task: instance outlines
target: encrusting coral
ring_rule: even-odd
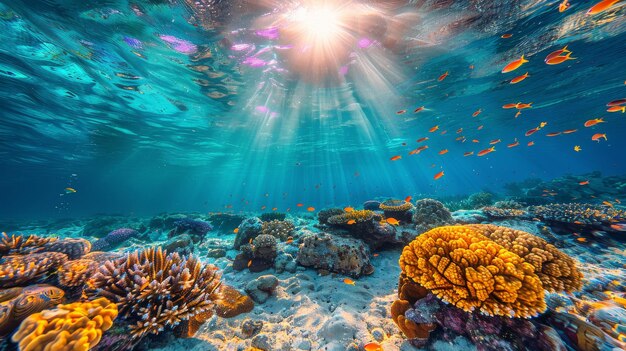
[[[544,289],[552,291],[562,290],[571,291],[580,288],[582,275],[578,271],[572,259],[541,239],[527,233],[493,225],[470,225],[466,226],[446,226],[433,229],[419,236],[404,248],[399,262],[403,274],[441,299],[467,312],[477,311],[483,314],[529,318],[545,311]]]
[[[63,262],[67,261],[67,255],[57,252],[44,252],[42,253],[33,253],[26,255],[13,255],[5,256],[0,259],[0,288],[14,287],[36,282],[44,278],[47,274],[55,271]]]
[[[273,221],[266,221],[262,223],[261,234],[267,235],[271,235],[282,241],[286,241],[289,237],[293,235],[295,228],[293,222],[289,221],[271,220]]]
[[[24,320],[12,338],[13,342],[18,343],[20,350],[27,351],[66,350],[88,350],[96,345],[100,341],[103,332],[110,328],[118,314],[117,306],[105,298],[99,298],[92,301],[74,303],[63,305],[58,305],[56,309],[48,310],[33,314]]]
[[[176,253],[168,254],[160,249],[150,248],[143,251],[131,253],[124,257],[114,261],[106,261],[88,283],[91,288],[86,292],[87,296],[100,296],[105,297],[118,304],[120,314],[131,323],[131,334],[136,340],[147,334],[156,334],[168,327],[174,327],[182,321],[187,320],[212,308],[217,297],[217,291],[221,283],[217,268],[212,265],[203,265],[194,256],[182,257]]]
[[[24,288],[19,287],[0,290],[0,337],[9,334],[26,318],[30,315],[55,306],[63,301],[64,293],[62,289],[47,285],[34,285]]]
[[[81,286],[86,283],[93,273],[97,270],[98,264],[96,261],[88,259],[79,259],[66,262],[58,268],[57,274],[59,282],[62,286],[71,287],[76,287]]]
[[[509,208],[503,208],[492,206],[489,206],[482,208],[483,213],[484,213],[491,218],[498,219],[514,218],[524,216],[528,214],[521,209]]]
[[[440,201],[428,198],[426,198],[415,201],[415,209],[412,216],[412,221],[416,226],[416,230],[421,233],[438,226],[451,224],[453,220],[451,213]]]
[[[355,211],[346,212],[336,215],[332,216],[327,219],[327,223],[331,225],[348,225],[348,221],[354,220],[356,223],[372,221],[378,221],[382,220],[382,216],[372,211],[368,210],[353,210]]]

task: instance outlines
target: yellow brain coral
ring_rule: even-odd
[[[104,331],[108,330],[112,325],[118,313],[116,305],[105,298],[100,298],[95,300],[86,302],[78,302],[65,305],[60,305],[55,309],[33,314],[24,320],[12,338],[13,342],[19,343],[19,350],[37,351],[52,350],[77,351],[86,351],[98,344]]]
[[[542,312],[547,308],[544,299],[544,289],[533,265],[525,261],[521,257],[490,239],[472,227],[466,226],[446,226],[433,229],[419,236],[404,248],[400,260],[400,266],[404,274],[443,300],[469,312],[477,310],[484,314],[521,317],[528,318]]]

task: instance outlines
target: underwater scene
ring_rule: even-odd
[[[618,351],[626,348],[626,0],[0,0],[0,351],[451,351]]]

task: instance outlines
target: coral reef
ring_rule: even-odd
[[[524,208],[524,204],[523,206],[520,202],[513,200],[500,200],[502,201],[498,201],[493,204],[493,207],[501,209],[513,209],[520,210]]]
[[[142,233],[146,231],[147,229],[146,225],[139,219],[122,216],[99,216],[89,221],[83,228],[82,233],[83,236],[87,236],[99,238],[104,237],[113,230],[120,228],[132,228]]]
[[[453,220],[450,211],[439,201],[433,199],[425,198],[416,201],[412,218],[412,222],[416,225],[416,229],[419,234],[438,226],[453,224]]]
[[[98,251],[107,251],[115,248],[127,240],[131,238],[135,238],[139,236],[139,232],[133,229],[127,228],[120,228],[110,232],[104,237],[99,239],[93,243],[92,249]]]
[[[59,252],[44,252],[40,253],[33,253],[25,255],[11,255],[0,258],[0,288],[5,288],[25,285],[38,282],[44,278],[50,273],[53,273],[63,262],[67,261],[67,255]]]
[[[9,334],[26,318],[30,315],[55,306],[63,301],[64,293],[62,289],[47,285],[34,285],[24,288],[11,288],[0,291],[0,337]]]
[[[520,217],[527,216],[526,212],[520,209],[509,208],[505,208],[493,206],[487,206],[482,209],[483,213],[492,219],[498,220],[499,219],[505,219],[516,218]]]
[[[250,217],[241,223],[238,228],[237,234],[234,241],[234,248],[239,249],[241,245],[248,244],[253,239],[261,233],[263,222],[257,217]]]
[[[299,264],[303,266],[326,270],[356,277],[373,273],[373,267],[370,263],[370,250],[359,240],[335,237],[325,233],[321,233],[316,235],[308,235],[303,238],[296,259]]]
[[[118,304],[120,315],[131,322],[131,333],[134,338],[140,338],[147,334],[157,334],[165,328],[175,326],[182,321],[209,310],[217,297],[217,290],[220,285],[220,276],[215,266],[202,264],[194,257],[182,258],[176,253],[168,254],[160,249],[149,248],[143,251],[132,253],[118,260],[105,262],[89,282],[92,289],[86,291],[88,296],[100,296],[105,297]]]
[[[271,221],[264,221],[262,224],[261,234],[267,235],[271,235],[282,241],[285,241],[295,233],[295,227],[292,221],[288,221],[273,220]]]
[[[394,218],[400,221],[407,222],[411,222],[411,215],[410,211],[413,209],[413,205],[409,202],[402,200],[392,199],[388,199],[379,204],[379,208],[383,211],[385,218]]]
[[[245,286],[245,290],[248,295],[257,303],[262,304],[267,301],[274,291],[279,283],[279,279],[272,275],[265,275],[257,278],[251,281]]]
[[[623,239],[623,232],[626,231],[626,211],[608,206],[576,203],[565,203],[561,204],[551,204],[540,206],[533,206],[529,207],[529,213],[545,222],[558,232],[568,233],[572,231],[583,231],[587,232],[602,231],[607,233],[614,234],[616,239]]]
[[[366,222],[376,221],[377,222],[382,220],[382,216],[372,211],[366,210],[357,210],[346,212],[342,210],[342,213],[329,217],[326,222],[330,225],[342,225],[347,226],[351,220],[355,221],[355,224]]]
[[[233,262],[233,269],[240,271],[247,268],[252,272],[259,272],[268,269],[274,265],[274,262],[277,256],[277,243],[276,238],[272,235],[261,234],[253,239],[251,244],[245,244],[240,247],[241,253],[236,256]]]
[[[110,328],[118,313],[117,306],[105,298],[100,298],[95,300],[86,302],[78,302],[65,305],[58,305],[56,309],[48,310],[33,314],[26,318],[13,336],[12,341],[18,343],[20,350],[42,351],[47,350],[88,350],[100,342],[103,332]]]
[[[13,235],[9,236],[8,234],[3,232],[0,238],[0,255],[19,254],[24,254],[40,248],[46,244],[58,240],[55,238],[50,238],[40,237],[35,235],[31,235],[27,237],[20,235]]]
[[[63,263],[58,269],[57,273],[59,284],[65,287],[79,287],[85,284],[90,277],[95,273],[99,264],[95,261],[90,259],[76,259],[78,260],[73,260]]]
[[[284,221],[286,217],[286,213],[276,212],[268,212],[260,215],[259,218],[264,222],[268,222],[276,220],[277,221]]]
[[[331,217],[344,214],[345,212],[343,209],[339,208],[331,208],[327,209],[323,209],[318,212],[317,217],[318,215],[318,220],[321,225],[329,225],[328,221]]]
[[[233,229],[237,228],[245,218],[244,216],[230,213],[213,213],[208,216],[207,220],[218,230],[222,231],[226,233],[232,233]]]
[[[41,247],[41,251],[50,252],[57,252],[66,254],[69,259],[77,259],[81,257],[90,252],[91,248],[91,243],[87,240],[79,238],[74,239],[72,238],[67,238],[65,239],[57,240],[49,242],[45,244]]]
[[[261,234],[254,239],[252,245],[252,253],[254,258],[256,258],[272,262],[274,261],[277,255],[277,246],[276,237],[272,235],[266,234]]]
[[[174,222],[174,228],[168,233],[168,237],[171,238],[183,234],[189,234],[194,242],[199,242],[203,240],[207,233],[214,228],[207,222],[195,219],[189,218],[184,218]]]

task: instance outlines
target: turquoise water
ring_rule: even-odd
[[[626,115],[606,112],[608,101],[624,98],[626,41],[623,2],[597,15],[585,16],[592,2],[575,2],[561,14],[555,1],[381,2],[354,2],[330,7],[328,12],[299,15],[297,3],[192,2],[176,1],[45,1],[1,1],[0,83],[1,217],[76,216],[101,212],[151,214],[161,211],[244,211],[276,208],[281,211],[355,204],[378,197],[434,196],[441,198],[487,190],[498,193],[506,183],[532,178],[548,179],[600,170],[604,175],[624,175]],[[556,66],[543,63],[546,55],[567,45],[574,58]],[[529,61],[513,72],[502,74],[502,67],[524,54]],[[533,102],[515,119],[516,109],[502,109],[503,104]],[[475,156],[495,139],[502,139],[493,152],[483,157]],[[607,122],[586,129],[584,122],[601,117]],[[577,132],[548,138],[545,134],[577,128]],[[527,138],[524,133],[546,121],[544,128]],[[514,85],[508,81],[527,72],[530,77]],[[422,144],[429,147],[415,156],[408,153]],[[595,133],[605,133],[608,140],[591,141]],[[433,176],[443,170],[445,175],[436,181]],[[509,148],[516,138],[520,146]],[[77,192],[65,194],[68,186]]]

